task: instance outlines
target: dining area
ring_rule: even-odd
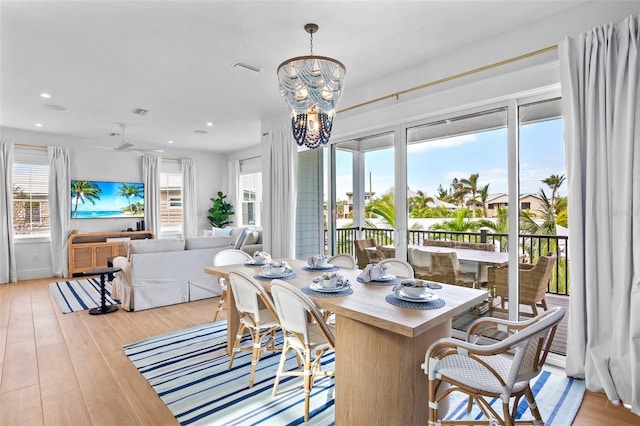
[[[242,291],[234,282],[249,281],[262,309],[267,309],[274,318],[289,316],[298,301],[312,324],[323,322],[324,340],[335,353],[335,371],[320,373],[333,375],[335,382],[335,424],[425,424],[429,416],[429,384],[423,366],[427,349],[437,340],[451,336],[453,318],[486,299],[486,290],[414,280],[412,267],[403,266],[403,262],[370,264],[361,269],[356,268],[355,258],[342,255],[334,259],[321,255],[312,257],[305,261],[291,258],[273,259],[259,256],[255,259],[238,263],[206,267],[205,271],[226,281],[227,349],[232,356],[239,335],[244,333],[247,324],[260,325],[247,320],[246,308],[236,303],[234,291]],[[313,354],[305,353],[314,343],[289,339],[294,334],[305,335],[306,330],[290,333],[287,329],[296,328],[295,323],[288,320],[280,324],[285,337],[284,352],[293,347],[302,363],[303,387],[310,392],[315,374],[321,371],[317,362],[314,367]],[[255,349],[268,341],[272,331],[267,326],[252,344]],[[259,363],[259,353],[252,361],[252,369]],[[305,410],[305,421],[309,420],[308,401]],[[446,412],[444,401],[440,407]]]

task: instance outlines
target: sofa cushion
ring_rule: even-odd
[[[187,238],[185,246],[186,250],[205,249],[209,248],[224,247],[229,246],[231,238],[230,236],[214,236],[212,237],[195,237]]]
[[[244,228],[240,233],[237,238],[235,242],[234,247],[236,249],[241,249],[247,238],[249,234],[253,232],[253,230],[248,228]]]
[[[212,236],[217,237],[221,236],[220,237],[224,236],[224,237],[228,236],[230,237],[232,233],[233,229],[234,228],[220,228],[212,227]]]
[[[144,240],[133,240],[129,242],[129,255],[136,254],[181,251],[185,250],[185,241],[176,239],[146,239]]]
[[[260,231],[256,230],[253,230],[248,233],[245,240],[243,245],[251,245],[256,244],[260,242]]]

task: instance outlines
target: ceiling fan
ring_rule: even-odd
[[[121,134],[122,138],[121,143],[116,147],[111,149],[115,151],[123,151],[144,152],[153,152],[162,153],[165,151],[162,149],[153,149],[135,148],[132,143],[126,141],[125,136],[126,123],[117,123],[121,130],[120,134]]]

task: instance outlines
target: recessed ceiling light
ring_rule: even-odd
[[[204,134],[209,133],[205,130],[197,129],[199,130],[194,130],[194,133],[200,134]]]
[[[212,127],[214,124],[211,122],[207,122],[206,125],[210,127]]]
[[[47,93],[44,92],[39,95],[43,98],[51,98],[51,95],[48,93]]]
[[[40,123],[35,123],[35,126],[38,127],[42,127],[44,126]]]
[[[169,140],[168,142],[169,144],[173,144],[175,142],[173,140]]]
[[[44,108],[46,108],[53,111],[66,111],[66,108],[63,107],[59,105],[55,105],[52,104],[48,105],[44,105]]]

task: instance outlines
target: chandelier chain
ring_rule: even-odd
[[[313,56],[313,32],[310,32],[310,56]]]

